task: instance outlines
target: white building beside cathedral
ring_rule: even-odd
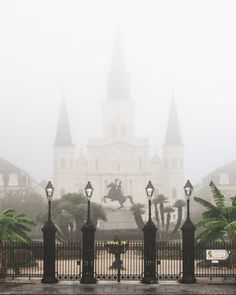
[[[182,140],[175,103],[173,98],[171,103],[165,141],[162,147],[162,154],[159,158],[158,154],[150,155],[150,148],[147,138],[136,138],[134,127],[134,111],[135,101],[131,99],[130,93],[129,74],[127,71],[120,36],[117,36],[112,59],[111,68],[108,78],[107,87],[107,94],[103,106],[103,134],[101,138],[89,138],[87,146],[86,157],[76,155],[76,148],[72,141],[67,110],[65,100],[63,103],[60,112],[58,125],[54,147],[54,157],[53,182],[56,189],[55,193],[58,198],[65,193],[76,192],[83,190],[88,180],[92,183],[94,190],[93,201],[100,202],[103,196],[108,192],[107,185],[117,179],[122,180],[122,187],[125,195],[131,195],[135,203],[147,203],[145,190],[148,180],[151,180],[158,193],[162,193],[169,198],[170,205],[176,200],[184,197],[183,193],[184,177],[184,148]],[[107,204],[112,204],[109,200]]]

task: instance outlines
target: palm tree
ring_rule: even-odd
[[[28,217],[24,214],[17,214],[14,209],[7,209],[1,212],[0,213],[0,266],[1,264],[0,273],[0,277],[5,277],[6,273],[7,265],[7,255],[4,248],[2,247],[3,243],[8,242],[25,242],[30,240],[30,239],[26,233],[27,232],[31,231],[31,230],[30,226],[35,225],[34,221],[30,218]]]
[[[172,214],[175,210],[170,206],[164,208],[164,212],[167,213],[166,222],[166,227],[164,232],[164,236],[166,240],[168,239],[168,235],[170,224],[171,216],[171,212]]]
[[[159,230],[160,226],[160,219],[158,207],[159,202],[158,198],[158,194],[157,196],[156,194],[152,201],[152,202],[154,206],[155,214],[156,224],[157,222],[157,227]]]
[[[198,197],[194,197],[194,200],[204,206],[207,210],[202,214],[203,218],[201,222],[197,225],[200,227],[201,231],[197,238],[199,243],[200,242],[202,243],[210,241],[216,241],[218,238],[225,242],[225,236],[227,236],[229,240],[235,243],[236,241],[236,197],[231,198],[232,202],[230,206],[225,205],[225,197],[212,181],[211,181],[210,185],[212,194],[214,199],[215,205],[202,198]]]
[[[130,210],[134,216],[136,223],[139,229],[143,229],[144,225],[144,222],[142,216],[145,212],[144,207],[146,206],[143,204],[138,203],[133,205],[130,208]]]
[[[86,197],[81,194],[73,193],[63,195],[61,199],[55,200],[52,204],[52,217],[54,221],[55,225],[57,229],[57,239],[63,243],[77,241],[81,238],[81,228],[87,217],[87,201]],[[91,220],[95,226],[99,220],[106,220],[106,217],[104,209],[101,205],[91,202]],[[47,218],[47,211],[43,214],[37,217],[41,222],[45,222]]]
[[[168,198],[163,195],[164,194],[158,194],[160,195],[156,195],[152,202],[153,202],[154,207],[155,211],[155,217],[157,225],[157,227],[159,230],[158,232],[160,240],[161,239],[163,239],[165,235],[165,217],[164,204],[168,202]],[[159,204],[159,209],[158,207]]]
[[[170,237],[174,237],[179,229],[182,222],[183,212],[183,208],[186,204],[184,200],[179,199],[178,201],[177,199],[173,206],[175,208],[177,208],[177,213],[178,215],[176,224],[174,228],[170,234]]]

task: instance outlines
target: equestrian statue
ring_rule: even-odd
[[[105,203],[107,199],[111,200],[113,203],[113,201],[117,201],[120,203],[120,207],[118,209],[122,208],[124,207],[123,203],[124,204],[128,198],[132,205],[134,205],[133,199],[132,196],[128,195],[129,196],[124,196],[123,191],[121,186],[122,182],[117,179],[115,179],[115,182],[108,185],[107,184],[107,188],[109,188],[108,194],[103,197],[102,200]]]

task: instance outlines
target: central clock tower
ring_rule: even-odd
[[[103,196],[107,194],[107,185],[118,178],[122,183],[122,188],[125,195],[133,195],[135,203],[142,201],[137,199],[146,184],[148,175],[149,148],[147,139],[139,138],[135,138],[134,125],[134,101],[131,99],[129,81],[129,74],[126,67],[120,31],[116,33],[115,45],[113,51],[111,69],[108,75],[108,82],[106,99],[103,104],[103,134],[102,138],[96,139],[89,139],[88,144],[88,157],[90,160],[88,164],[88,178],[93,181],[95,187],[100,188],[98,195]]]

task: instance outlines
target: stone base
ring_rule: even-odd
[[[41,281],[42,283],[49,284],[53,284],[58,283],[58,279],[54,277],[43,277]]]
[[[119,209],[109,208],[105,208],[105,212],[107,217],[107,221],[99,221],[98,229],[103,230],[110,230],[115,229],[113,230],[120,229],[136,229],[137,227],[133,214],[128,210],[130,209],[123,208]]]

